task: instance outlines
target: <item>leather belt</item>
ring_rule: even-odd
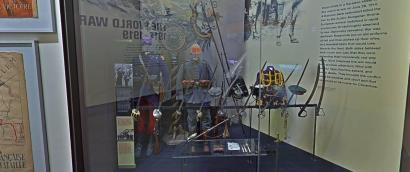
[[[197,88],[209,88],[210,84],[211,86],[211,81],[209,80],[183,80],[182,82],[183,88],[188,89],[196,87]]]

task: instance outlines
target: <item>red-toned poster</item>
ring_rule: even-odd
[[[0,18],[36,18],[37,16],[37,4],[36,0],[0,0]]]

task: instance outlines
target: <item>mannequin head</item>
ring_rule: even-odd
[[[194,43],[191,47],[191,53],[193,57],[193,60],[198,61],[202,52],[202,50],[200,46],[196,43]]]
[[[158,44],[150,35],[146,34],[145,33],[142,37],[142,51],[146,54],[157,54],[159,53],[159,49]]]

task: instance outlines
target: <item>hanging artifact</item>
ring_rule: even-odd
[[[231,96],[236,99],[241,99],[245,97],[249,96],[249,92],[247,88],[246,84],[243,78],[244,77],[239,76],[238,77],[233,85],[233,86],[229,91],[228,96]]]
[[[284,77],[282,72],[278,70],[277,70],[272,66],[267,66],[266,69],[260,71],[257,75],[257,80],[254,87],[250,89],[252,89],[252,94],[258,98],[257,100],[257,104],[260,105],[273,105],[274,107],[283,106],[287,104],[287,97]]]

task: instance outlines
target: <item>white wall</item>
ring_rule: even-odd
[[[0,33],[0,41],[15,40],[39,40],[41,71],[43,86],[45,111],[46,129],[47,132],[50,172],[72,172],[72,165],[68,119],[67,98],[65,80],[64,58],[62,41],[60,11],[59,4],[60,6],[59,0],[55,0],[55,9],[57,28],[57,33]]]
[[[68,116],[66,84],[65,77],[64,58],[62,41],[61,24],[59,1],[55,0],[56,11],[57,33],[58,37],[56,42],[48,43],[40,43],[40,54],[42,73],[44,95],[44,99],[46,122],[47,131],[50,166],[50,172],[73,172],[72,163]]]
[[[397,16],[408,16],[410,1],[406,0],[398,0],[393,3],[386,1],[377,1],[381,8],[379,20],[381,28],[389,34],[380,40],[381,51],[377,53],[377,65],[374,70],[382,76],[377,89],[371,89],[360,87],[354,87],[328,83],[323,105],[327,116],[319,117],[316,146],[318,155],[323,158],[350,170],[360,172],[392,172],[399,171],[407,87],[408,69],[410,61],[409,55],[410,39],[408,35],[410,24],[409,20],[397,20]],[[319,55],[320,6],[342,2],[334,0],[319,0],[317,1],[303,1],[303,10],[300,16],[296,34],[301,41],[300,44],[291,45],[287,42],[280,47],[276,46],[273,37],[263,37],[263,56],[262,63],[267,59],[269,63],[282,64],[304,64],[308,57],[312,61],[302,82],[302,86],[310,92],[314,78],[315,70]],[[312,148],[313,121],[311,116],[307,118],[298,118],[295,113],[299,109],[292,109],[288,124],[288,133],[289,139],[285,142],[310,152]],[[249,84],[254,82],[257,69],[255,69],[259,64],[258,60],[249,60],[247,67],[246,80]],[[248,43],[247,49],[249,58],[259,57],[259,40]],[[262,120],[262,130],[267,134],[267,117]],[[295,73],[289,84],[295,84],[300,73]],[[298,102],[302,103],[306,100],[307,96],[298,98]],[[253,127],[256,127],[257,118],[253,117]],[[345,0],[344,2],[353,2],[353,0]]]

